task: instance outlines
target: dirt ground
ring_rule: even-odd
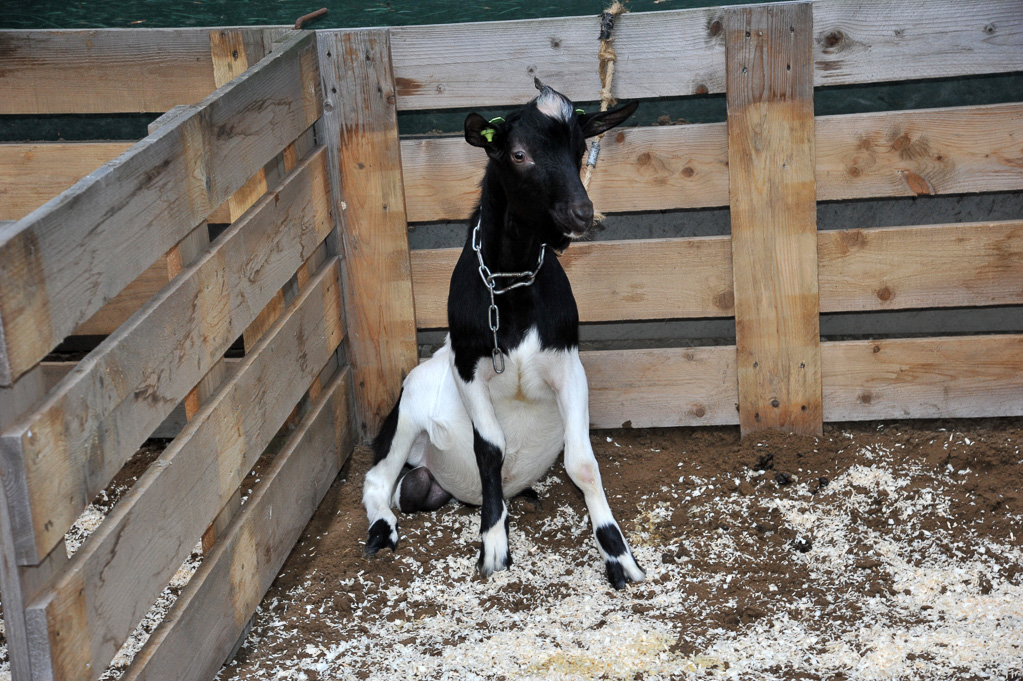
[[[774,435],[740,441],[736,428],[603,431],[592,436],[610,503],[648,579],[617,593],[606,583],[581,496],[558,464],[537,487],[541,508],[522,498],[511,504],[512,568],[485,581],[475,575],[479,523],[477,509],[453,503],[433,513],[399,517],[399,549],[368,559],[362,555],[367,523],[361,504],[361,484],[371,453],[358,448],[341,480],[334,485],[260,607],[253,632],[219,679],[833,679],[1023,679],[1023,419],[828,426],[822,439]]]

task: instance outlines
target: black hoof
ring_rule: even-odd
[[[614,589],[619,590],[624,589],[629,581],[621,564],[616,561],[605,561],[606,573],[608,579]]]
[[[525,489],[516,496],[520,508],[527,506],[532,512],[537,513],[542,512],[543,506],[538,493],[531,487]]]
[[[396,543],[392,538],[392,531],[390,526],[385,519],[379,519],[370,527],[365,548],[365,553],[367,557],[372,557],[381,549],[389,547],[392,551],[396,549]]]

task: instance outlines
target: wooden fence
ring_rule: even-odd
[[[416,359],[416,329],[444,328],[447,283],[456,249],[408,250],[407,223],[464,218],[472,208],[484,162],[457,137],[399,138],[397,111],[514,105],[533,97],[533,74],[581,102],[597,98],[597,17],[302,33],[274,29],[1,32],[0,113],[167,112],[140,143],[0,144],[0,221],[0,259],[0,585],[14,680],[97,679],[186,556],[201,540],[205,561],[126,673],[128,679],[211,678],[223,661],[355,442],[374,433]],[[731,236],[576,243],[563,257],[585,322],[735,317],[736,346],[585,352],[594,427],[740,424],[745,433],[768,427],[818,433],[825,420],[1023,415],[1023,334],[820,342],[820,312],[1023,304],[1023,221],[816,231],[816,201],[1023,189],[1023,104],[813,117],[815,87],[1023,71],[1023,1],[921,2],[824,1],[625,15],[616,27],[616,95],[621,99],[726,93],[728,123],[615,130],[606,140],[590,194],[603,212],[730,206]],[[181,404],[188,424],[73,557],[66,558],[64,533],[164,419]],[[71,369],[43,361],[66,336],[97,333],[108,338]],[[284,442],[242,507],[239,485],[279,433]],[[241,336],[245,357],[227,361],[223,354]],[[229,225],[211,242],[209,224]]]

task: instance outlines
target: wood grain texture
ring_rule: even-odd
[[[560,258],[572,285],[582,322],[732,316],[733,309],[730,239],[726,237],[701,237],[697,238],[590,242],[574,243]],[[447,326],[447,298],[451,273],[462,249],[412,250],[412,270],[418,328],[441,328]]]
[[[316,121],[322,111],[314,37],[302,34],[195,107],[181,123],[164,127],[28,216],[0,232],[0,326],[4,335],[0,352],[0,385],[6,385],[34,364],[200,222],[260,168]]]
[[[332,230],[325,154],[322,149],[300,164],[278,188],[220,237],[209,252],[188,269],[80,364],[79,370],[67,377],[38,409],[0,435],[0,446],[5,454],[3,472],[10,491],[8,513],[17,528],[20,561],[31,564],[60,538],[93,496],[103,489],[138,447],[212,367],[270,299],[314,252]]]
[[[1023,8],[1018,0],[983,0],[969,3],[923,0],[912,2],[877,2],[873,0],[819,0],[814,3],[812,57],[815,64],[813,85],[820,86],[1023,71]],[[599,19],[595,16],[391,28],[400,110],[521,104],[535,96],[531,81],[535,75],[576,101],[598,101],[601,87],[596,73]],[[613,93],[618,99],[654,98],[725,92],[725,41],[723,8],[631,13],[618,18],[615,26],[616,74]],[[680,65],[667,75],[670,65]]]
[[[56,678],[97,679],[213,519],[232,495],[308,387],[331,358],[344,335],[337,259],[328,262],[262,343],[242,363],[237,372],[138,481],[131,494],[120,501],[74,557],[68,569],[30,607],[26,617],[32,638],[50,661]]]
[[[376,433],[397,397],[405,375],[417,364],[417,352],[414,310],[400,152],[395,105],[395,93],[387,31],[376,30],[318,32],[324,92],[329,93],[324,118],[325,141],[338,171],[335,177],[341,194],[334,201],[347,206],[340,217],[343,228],[339,240],[344,254],[343,266],[345,306],[350,332],[350,348],[361,437],[367,438]]]
[[[210,52],[209,29],[132,29],[0,31],[0,50],[4,67],[0,72],[0,114],[108,113],[125,112],[161,112],[181,104],[195,104],[215,90]],[[282,34],[282,27],[239,28],[249,43],[267,43]]]
[[[733,277],[734,281],[740,420],[743,435],[766,429],[815,434],[822,430],[817,267],[816,201],[814,177],[814,143],[812,45],[812,5],[807,2],[731,9],[726,12],[728,135]]]
[[[822,350],[825,418],[829,421],[917,418],[965,418],[1023,415],[1023,335],[989,335],[837,342],[822,344]]]
[[[241,634],[245,624],[268,589],[311,516],[353,448],[355,435],[350,410],[351,372],[346,368],[331,380],[252,493],[242,511],[190,581],[122,679],[126,681],[154,681],[172,678],[211,679],[218,671]],[[185,660],[181,654],[183,650],[191,651]]]
[[[860,311],[917,308],[1023,304],[1023,221],[1014,221],[831,231],[818,233],[819,288],[821,312]]]
[[[1019,190],[1023,185],[1023,104],[1014,103],[971,107],[820,117],[816,123],[818,200],[829,200],[885,196],[905,196]]]
[[[594,428],[695,426],[700,425],[733,425],[739,421],[735,346],[706,347],[584,352],[579,354],[586,369],[590,398],[590,425]]]
[[[1023,125],[1023,104],[998,105],[816,117],[815,136],[818,200],[855,199],[914,195],[918,192],[940,194],[1023,190],[1023,159],[1020,148]],[[594,174],[589,194],[603,212],[693,208],[729,205],[727,135],[725,123],[626,129],[608,135],[602,142],[600,170]],[[409,221],[466,219],[480,198],[478,186],[485,166],[485,157],[459,137],[405,139],[401,142]]]

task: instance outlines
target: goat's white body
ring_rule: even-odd
[[[538,335],[532,330],[519,346],[506,357],[505,371],[501,374],[494,372],[489,357],[480,360],[476,375],[486,377],[495,414],[505,438],[505,455],[502,467],[502,487],[505,497],[512,497],[533,484],[550,468],[564,445],[564,426],[551,380],[565,373],[562,364],[578,359],[577,352],[541,350]],[[481,483],[473,446],[473,425],[458,390],[450,343],[446,342],[430,359],[416,367],[405,380],[400,409],[408,424],[423,433],[411,450],[407,463],[413,466],[426,466],[440,485],[457,499],[472,504],[481,504]]]

